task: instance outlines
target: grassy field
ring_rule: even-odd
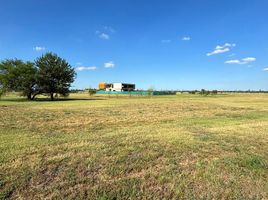
[[[197,95],[181,95],[131,98],[127,97],[111,98],[99,97],[86,101],[87,95],[73,95],[74,100],[58,101],[36,101],[30,102],[18,97],[5,97],[0,102],[0,199],[60,199],[187,199],[268,199],[268,94],[229,94],[204,97]]]

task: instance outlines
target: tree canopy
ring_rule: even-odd
[[[17,59],[8,59],[0,62],[0,89],[2,94],[5,91],[18,91],[20,92],[29,99],[33,100],[37,94],[43,94],[50,95],[51,100],[55,99],[54,98],[54,93],[66,96],[69,94],[69,89],[76,75],[75,71],[69,63],[65,60],[61,58],[57,55],[53,53],[48,53],[38,58],[37,58],[35,62],[25,62],[21,60]]]
[[[37,77],[37,84],[41,93],[45,93],[50,95],[51,100],[55,99],[54,98],[54,94],[56,93],[61,95],[66,96],[69,94],[69,89],[71,85],[71,84],[74,80],[76,74],[75,71],[69,63],[55,54],[51,53],[46,53],[46,54],[38,58],[35,63],[38,70]]]

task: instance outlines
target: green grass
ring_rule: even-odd
[[[110,98],[103,96],[91,98],[84,94],[72,94],[73,100],[52,102],[41,99],[37,101],[30,102],[13,95],[2,98],[0,102],[0,199],[114,199],[268,199],[268,95],[262,94],[226,94],[206,97],[184,94],[173,96],[134,97],[112,96]]]

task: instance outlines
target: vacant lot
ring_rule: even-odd
[[[0,101],[0,199],[10,198],[33,199],[83,198],[94,199],[177,199],[268,199],[268,95],[260,94],[229,94],[206,97],[185,94],[174,96],[163,96],[147,98],[108,98],[100,97],[92,100],[46,101],[37,101],[31,102],[25,101],[21,98],[6,97]],[[74,98],[82,97],[75,94]]]

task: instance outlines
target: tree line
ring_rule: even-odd
[[[63,96],[68,96],[70,91],[69,89],[74,80],[76,76],[76,73],[74,69],[66,60],[61,58],[57,54],[49,52],[37,58],[34,62],[28,61],[23,61],[19,59],[7,59],[0,62],[0,95],[10,91],[15,91],[20,92],[30,100],[34,100],[37,95],[41,94],[50,96],[50,100],[54,100],[55,94]]]

